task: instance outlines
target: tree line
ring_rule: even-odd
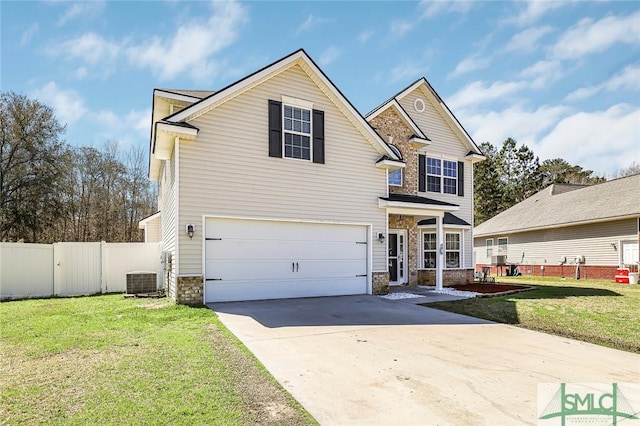
[[[0,241],[19,241],[45,243],[60,241],[94,241],[123,242],[142,241],[143,233],[138,228],[138,221],[156,211],[157,189],[147,178],[147,147],[134,147],[124,154],[115,141],[106,142],[102,148],[69,146],[62,138],[67,127],[56,119],[53,109],[37,101],[12,92],[1,92],[0,100]]]
[[[482,143],[479,147],[487,160],[474,164],[474,207],[475,225],[479,224],[533,195],[551,184],[560,183],[582,185],[592,185],[608,180],[603,176],[595,175],[593,171],[584,169],[580,166],[571,164],[560,158],[546,160],[541,163],[533,151],[523,144],[519,146],[513,138],[507,138],[500,149],[488,142]],[[614,174],[614,178],[640,173],[640,165],[634,161],[630,166],[620,169]]]

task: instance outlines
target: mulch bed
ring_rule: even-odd
[[[500,284],[464,284],[462,285],[456,285],[452,286],[454,289],[462,291],[468,291],[485,294],[489,294],[520,291],[529,290],[533,287],[516,285]]]

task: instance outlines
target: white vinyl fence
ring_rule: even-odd
[[[160,261],[161,248],[159,243],[65,243],[50,244],[0,243],[0,300],[39,297],[84,295],[101,293],[126,291],[126,273],[142,271],[157,273],[159,288],[162,280],[162,265]]]

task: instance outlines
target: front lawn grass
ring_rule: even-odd
[[[0,304],[0,416],[3,424],[200,424],[242,425],[247,424],[314,424],[313,420],[221,323],[210,309],[178,306],[165,299],[124,299],[121,294],[91,297],[17,301]]]
[[[603,280],[583,280],[534,277],[500,277],[499,281],[503,283],[533,285],[537,287],[535,290],[497,297],[467,299],[458,301],[433,303],[426,306],[531,329],[611,347],[631,352],[640,353],[640,285],[623,285]]]

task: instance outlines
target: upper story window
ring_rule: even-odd
[[[486,255],[488,258],[492,258],[490,257],[493,256],[493,239],[486,239]]]
[[[388,185],[393,186],[402,186],[403,184],[403,180],[402,169],[398,169],[388,173]]]
[[[311,110],[284,105],[284,112],[283,116],[284,122],[284,157],[308,160],[311,160]]]
[[[324,112],[313,108],[313,103],[303,100],[289,97],[282,95],[282,101],[268,100],[268,151],[270,157],[289,158],[306,160],[321,164],[325,164],[325,141]]]
[[[443,160],[438,158],[426,157],[426,188],[427,192],[432,192],[450,194],[457,194],[458,182],[457,184],[458,172],[458,163],[454,161]]]

